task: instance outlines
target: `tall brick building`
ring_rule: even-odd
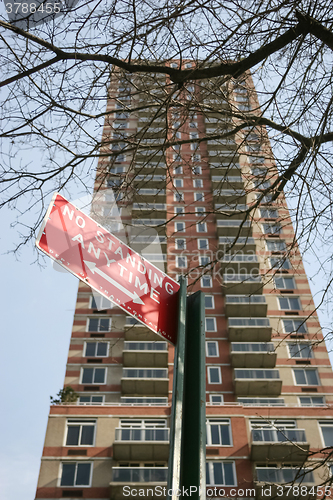
[[[273,486],[268,496],[290,498],[276,486],[296,480],[295,484],[310,487],[321,484],[331,476],[330,463],[322,453],[308,454],[333,445],[333,374],[317,315],[312,313],[314,305],[283,192],[274,203],[264,192],[278,176],[265,129],[240,125],[247,113],[256,114],[259,104],[250,74],[241,80],[211,88],[207,82],[189,84],[177,92],[172,101],[167,99],[168,82],[160,77],[152,92],[148,80],[145,88],[134,77],[114,76],[110,86],[107,117],[104,128],[105,143],[97,170],[95,190],[100,192],[92,211],[107,226],[176,280],[180,274],[187,274],[189,294],[199,289],[205,292],[206,321],[207,429],[207,488],[224,489],[226,497],[262,498],[262,485]],[[78,395],[78,402],[51,406],[36,497],[40,499],[72,498],[121,499],[130,496],[124,486],[140,489],[152,498],[147,489],[166,485],[172,388],[174,349],[155,334],[100,297],[94,296],[87,285],[80,283],[78,293],[64,386],[72,386]],[[247,216],[247,208],[258,202],[257,208]],[[112,187],[117,201],[117,211],[110,193]],[[190,69],[193,63],[189,61],[183,65]]]

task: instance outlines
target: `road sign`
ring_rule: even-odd
[[[178,313],[178,302],[176,293],[179,289],[179,284],[129,247],[88,216],[73,205],[60,195],[56,193],[52,199],[36,241],[36,246],[59,264],[149,328],[173,344],[176,344]]]

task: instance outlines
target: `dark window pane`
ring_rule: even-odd
[[[89,464],[81,463],[77,465],[77,474],[75,486],[88,486],[89,484],[90,472],[91,464]]]
[[[92,318],[90,319],[89,320],[89,324],[88,331],[90,332],[94,331],[98,331],[98,319],[96,318]]]
[[[103,342],[104,343],[98,343],[97,348],[97,356],[106,356],[107,354],[107,343]]]
[[[75,467],[75,463],[70,463],[66,464],[63,464],[61,482],[61,486],[72,486],[74,485]]]
[[[97,309],[97,304],[94,296],[93,295],[91,302],[91,308],[93,309]]]
[[[294,370],[295,377],[296,381],[297,384],[301,384],[302,385],[306,384],[306,380],[305,375],[303,370]]]
[[[80,396],[79,401],[83,403],[86,403],[90,402],[90,396]]]
[[[68,426],[68,430],[67,435],[66,445],[78,445],[80,426]]]
[[[220,441],[219,430],[219,426],[217,425],[212,425],[210,426],[211,430],[211,441],[213,445],[217,445],[221,444]]]
[[[79,444],[84,445],[91,445],[93,444],[94,434],[94,426],[90,425],[84,426],[83,424],[82,428],[81,443]]]
[[[214,479],[214,484],[218,485],[222,485],[224,484],[223,480],[222,467],[222,463],[213,463]]]
[[[90,356],[95,356],[96,347],[96,343],[95,342],[91,342],[86,344],[86,351],[85,355],[89,357]]]
[[[307,373],[307,378],[309,386],[310,385],[318,385],[318,379],[317,372],[314,370],[309,370],[305,373]]]
[[[82,383],[84,384],[87,383],[92,383],[93,379],[93,369],[91,368],[85,368],[83,371]]]
[[[109,319],[105,318],[101,318],[103,319],[100,319],[100,326],[99,331],[108,331],[109,329]]]
[[[92,396],[91,399],[92,402],[95,403],[102,403],[103,401],[103,396]]]
[[[213,383],[220,383],[219,372],[218,368],[210,368],[210,382]]]
[[[94,379],[94,383],[104,383],[105,373],[105,369],[103,368],[96,368],[95,371]]]
[[[229,445],[230,445],[230,437],[229,426],[227,425],[221,425],[220,427],[221,431],[222,445],[226,446]]]
[[[225,480],[224,484],[227,485],[234,485],[235,483],[234,472],[232,463],[225,463],[224,466]]]
[[[209,476],[209,466],[207,462],[206,463],[206,484],[209,485],[210,485]]]

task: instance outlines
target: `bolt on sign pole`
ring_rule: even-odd
[[[179,303],[178,334],[175,352],[173,392],[171,422],[168,479],[167,487],[168,491],[167,500],[179,500],[179,496],[189,495],[194,500],[206,500],[205,479],[206,442],[205,412],[206,402],[205,353],[205,332],[204,323],[205,319],[204,296],[203,292],[198,292],[186,298],[186,285],[185,278],[180,278]]]
[[[184,374],[185,352],[185,334],[186,312],[186,280],[182,276],[179,281],[180,285],[178,308],[178,331],[174,357],[173,387],[171,420],[170,431],[170,446],[168,468],[168,479],[167,486],[168,491],[174,493],[166,496],[168,500],[180,500],[175,494],[180,487],[181,446],[182,438],[182,425],[183,411],[184,389]]]

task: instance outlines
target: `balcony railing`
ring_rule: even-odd
[[[167,481],[168,467],[157,467],[153,468],[143,467],[112,467],[113,475],[112,482],[135,483],[145,483],[149,482],[156,483],[162,483]]]
[[[219,261],[224,262],[242,262],[240,263],[246,262],[250,262],[257,263],[258,261],[258,257],[255,255],[250,255],[244,254],[246,255],[231,254],[233,255],[226,255]],[[226,221],[229,222],[234,222],[232,221]]]
[[[158,378],[167,379],[168,377],[168,370],[166,369],[140,369],[124,368],[123,371],[123,378]]]
[[[242,327],[240,328],[253,327],[259,328],[262,327],[270,327],[270,322],[269,318],[229,318],[228,322],[228,326],[231,327]]]
[[[251,379],[256,380],[258,379],[269,380],[280,379],[279,370],[277,369],[234,369],[235,379]]]
[[[224,282],[242,282],[240,283],[247,282],[260,283],[261,281],[261,275],[254,275],[256,276],[250,275],[245,275],[247,274],[239,275],[233,274],[227,275],[229,274],[224,274],[223,277]]]
[[[256,470],[257,477],[257,481],[268,483],[281,483],[279,484],[296,482],[297,483],[313,483],[314,479],[312,471],[308,469],[294,468],[285,468],[263,467],[257,467]]]
[[[254,343],[233,343],[235,342],[231,343],[231,352],[240,352],[245,353],[243,352],[252,353],[267,353],[274,352],[274,344],[272,343],[260,343],[262,342]]]
[[[247,228],[251,226],[251,221],[245,221],[237,219],[226,220],[222,219],[218,219],[217,222],[217,227],[239,227],[243,222],[243,226],[241,227]]]
[[[116,428],[115,433],[115,441],[127,441],[152,442],[156,441],[161,442],[169,442],[169,428],[146,428]]]
[[[226,304],[249,304],[266,303],[266,301],[265,296],[261,295],[253,295],[249,296],[243,295],[226,295],[225,300],[226,298]]]
[[[252,429],[252,442],[276,443],[291,442],[302,443],[306,442],[305,430],[301,429],[280,429],[282,430],[274,429]]]
[[[124,344],[124,350],[139,351],[167,351],[168,347],[166,342],[156,342],[152,341],[148,342],[141,341],[135,342],[129,341],[125,341]]]

